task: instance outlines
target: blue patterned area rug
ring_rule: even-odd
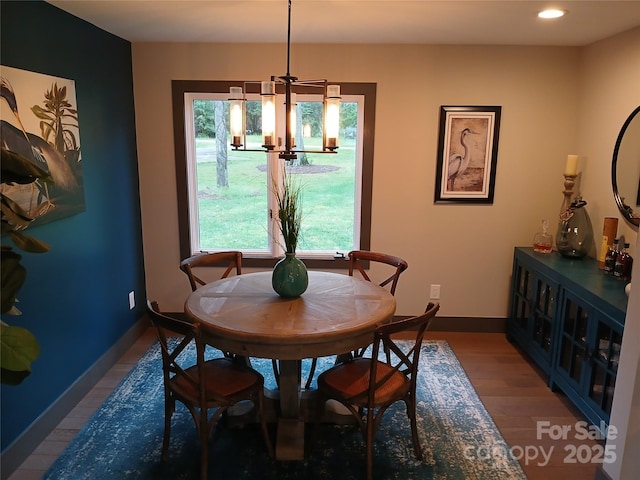
[[[423,461],[416,460],[412,446],[409,422],[402,403],[398,403],[385,413],[374,447],[374,475],[376,479],[512,480],[527,479],[517,461],[509,456],[509,449],[480,400],[449,345],[443,341],[429,341],[422,345],[417,411],[420,440],[425,454]],[[159,348],[155,344],[123,380],[42,478],[49,480],[197,479],[199,447],[195,426],[189,412],[179,402],[173,421],[169,460],[164,464],[159,461],[163,432],[163,391]],[[257,426],[235,427],[218,426],[209,445],[209,478],[227,480],[260,479],[313,479],[324,480],[365,478],[365,450],[361,434],[355,427],[323,424],[316,428],[308,424],[306,441],[307,453],[305,461],[281,462],[268,458]],[[275,388],[270,360],[252,359],[252,365],[263,373],[267,387]],[[331,365],[331,358],[319,359],[318,371]],[[303,364],[303,375],[308,367],[306,360]]]

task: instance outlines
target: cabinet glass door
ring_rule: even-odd
[[[514,326],[520,330],[526,332],[530,313],[530,300],[532,297],[532,276],[530,271],[521,265],[519,263],[516,267],[515,280],[514,284],[515,288],[514,302],[512,316],[512,320],[515,324]]]
[[[551,348],[553,319],[555,312],[557,293],[557,287],[539,278],[536,282],[536,299],[533,311],[533,340],[537,346],[541,348],[545,352],[549,353]]]
[[[587,357],[587,327],[590,314],[589,310],[569,297],[566,297],[564,301],[563,318],[563,323],[560,342],[559,361],[559,371],[565,374],[571,381],[575,382],[576,386],[580,384],[586,364],[584,362]]]
[[[608,415],[610,415],[617,372],[620,349],[622,338],[619,328],[614,329],[603,321],[599,321],[594,346],[594,352],[592,356],[592,368],[588,394],[590,398],[596,403],[597,407]]]
[[[520,263],[516,260],[513,275],[511,315],[508,326],[508,333],[527,349],[544,371],[548,372],[552,362],[552,342],[555,336],[554,329],[557,302],[558,288],[557,283],[551,281],[524,262]]]

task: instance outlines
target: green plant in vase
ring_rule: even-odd
[[[303,294],[308,285],[308,275],[305,264],[295,256],[297,246],[300,238],[302,218],[302,186],[294,176],[288,174],[284,167],[282,185],[278,185],[274,179],[273,186],[278,208],[278,225],[284,243],[285,257],[277,263],[273,270],[272,285],[275,291],[282,297],[294,298]]]
[[[301,224],[302,220],[302,187],[295,177],[288,175],[285,167],[283,177],[282,188],[278,188],[277,182],[274,181],[274,190],[277,202],[278,210],[278,220],[280,232],[284,243],[284,248],[286,253],[295,254],[300,235]]]

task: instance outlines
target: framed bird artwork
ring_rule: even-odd
[[[72,80],[19,69],[2,65],[0,72],[0,132],[4,162],[6,152],[12,160],[11,166],[14,175],[8,182],[4,177],[2,187],[3,203],[8,197],[30,222],[31,226],[47,223],[81,212],[85,210],[79,123],[75,84]],[[43,174],[37,178],[23,175],[31,166]],[[3,163],[3,178],[5,173],[5,167]]]
[[[501,106],[441,106],[438,146],[438,153],[436,167],[435,203],[459,202],[489,204],[493,203],[497,161]]]

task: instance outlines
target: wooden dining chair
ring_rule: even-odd
[[[355,250],[348,253],[349,263],[349,276],[361,276],[364,280],[372,282],[372,272],[367,273],[367,267],[371,267],[375,263],[378,271],[375,279],[376,283],[382,287],[388,288],[390,293],[394,296],[400,276],[408,268],[408,264],[404,259],[388,254],[384,253],[359,250]],[[310,370],[304,387],[309,390],[317,365],[317,359],[313,358],[310,366]],[[366,346],[350,353],[353,356],[362,356],[368,347]],[[341,356],[340,359],[345,358]]]
[[[268,454],[273,458],[273,449],[263,413],[264,395],[264,380],[261,374],[247,366],[238,364],[229,358],[217,358],[205,361],[205,345],[198,327],[190,322],[170,317],[160,312],[158,305],[155,301],[147,301],[147,311],[158,338],[161,349],[165,405],[164,433],[161,458],[164,462],[168,457],[171,423],[171,419],[178,401],[184,404],[194,419],[200,441],[200,479],[206,479],[208,467],[208,444],[211,433],[219,418],[230,407],[244,400],[250,400],[256,408]],[[179,355],[193,342],[196,347],[196,362],[188,365],[184,365],[184,356]],[[178,337],[170,342],[168,336]]]
[[[241,275],[242,271],[242,262],[243,256],[241,251],[225,251],[223,252],[216,252],[195,254],[181,261],[180,265],[180,269],[187,275],[192,291],[210,282],[202,278],[206,269],[213,267],[227,267],[218,279],[227,278],[233,271],[237,275]],[[250,359],[247,357],[235,355],[230,352],[223,352],[226,357],[235,358],[240,362],[251,366]]]
[[[319,405],[323,410],[328,399],[336,400],[346,407],[354,417],[365,439],[367,479],[372,480],[372,467],[373,445],[376,431],[386,410],[395,402],[402,401],[406,404],[406,411],[410,421],[413,445],[416,457],[421,460],[423,456],[418,435],[416,417],[416,385],[421,347],[425,332],[440,308],[439,304],[429,303],[422,315],[379,326],[374,333],[371,358],[357,357],[328,369],[318,376]],[[408,332],[413,333],[413,341],[396,341],[392,336],[402,332],[405,339]],[[386,361],[386,355],[380,355],[384,347],[388,348],[392,353],[390,361]]]
[[[242,252],[238,251],[227,251],[223,252],[217,252],[196,254],[182,260],[180,264],[180,268],[188,277],[192,291],[209,282],[202,278],[202,273],[195,274],[201,272],[207,267],[222,267],[226,266],[226,269],[219,278],[226,278],[235,270],[235,275],[240,275],[242,267]]]
[[[355,250],[348,253],[349,261],[349,275],[352,276],[357,273],[366,281],[373,281],[370,276],[371,272],[367,273],[367,265],[376,264],[376,267],[386,265],[391,268],[386,270],[382,269],[376,281],[380,286],[389,288],[390,293],[394,296],[400,276],[408,267],[408,263],[404,259],[391,255],[383,253],[359,250]]]
[[[377,276],[376,281],[379,286],[388,288],[391,295],[395,295],[400,276],[408,267],[408,263],[403,259],[389,254],[360,250],[349,252],[349,275],[352,276],[359,274],[365,281],[373,281],[370,277],[371,269],[369,275],[365,266],[374,264],[378,267],[383,266]],[[368,347],[364,347],[353,352],[353,356],[362,356]]]

